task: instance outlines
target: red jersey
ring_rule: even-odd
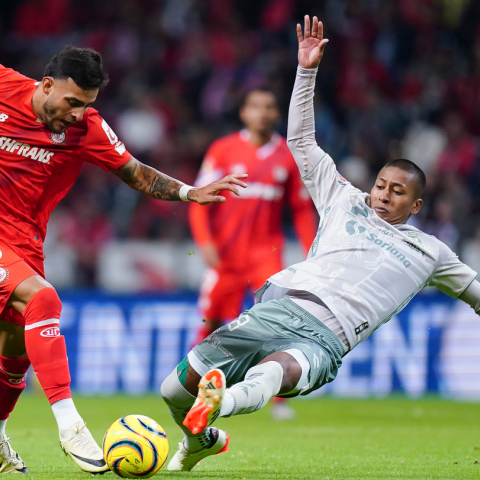
[[[283,208],[288,203],[292,211],[297,235],[306,253],[314,239],[316,228],[316,220],[310,197],[303,184],[295,162],[283,138],[276,133],[267,144],[260,147],[253,145],[249,140],[249,131],[243,130],[215,141],[207,152],[196,183],[197,186],[203,186],[232,173],[248,173],[246,190],[238,186],[240,197],[230,192],[223,192],[227,199],[226,204],[214,204],[206,207],[193,203],[190,208],[190,222],[194,238],[197,244],[201,245],[212,241],[217,247],[222,263],[226,263],[238,270],[246,269],[259,262],[264,262],[274,257],[281,256],[284,239],[282,225]]]
[[[39,270],[39,265],[44,258],[42,245],[46,235],[47,222],[52,211],[73,185],[79,174],[84,161],[97,164],[106,170],[119,168],[132,157],[107,124],[93,108],[89,108],[81,121],[73,124],[63,134],[54,134],[36,117],[31,104],[32,96],[39,83],[0,65],[0,240],[12,246],[25,261]]]

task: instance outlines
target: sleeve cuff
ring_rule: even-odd
[[[318,71],[318,67],[309,69],[301,67],[302,66],[298,65],[297,70],[298,73],[308,75],[316,75]]]

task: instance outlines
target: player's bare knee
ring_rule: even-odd
[[[292,391],[297,385],[301,377],[302,373],[302,369],[299,363],[293,358],[290,360],[286,361],[282,366],[284,370],[284,374],[280,391],[279,393],[287,393]]]

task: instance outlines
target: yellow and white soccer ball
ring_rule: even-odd
[[[168,439],[162,427],[156,422],[148,417],[140,415],[127,415],[113,423],[104,436],[103,445],[104,458],[110,469],[120,477],[129,478],[148,478],[155,474],[161,469],[167,458],[169,450]]]

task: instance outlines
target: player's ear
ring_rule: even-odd
[[[239,111],[239,117],[243,124],[244,122],[245,124],[244,113],[244,107],[241,107]]]
[[[421,199],[417,199],[413,204],[411,210],[411,215],[416,215],[420,210],[423,204],[423,200]]]
[[[44,94],[48,95],[51,91],[53,87],[54,83],[54,78],[52,77],[44,77],[42,81],[42,87]]]

